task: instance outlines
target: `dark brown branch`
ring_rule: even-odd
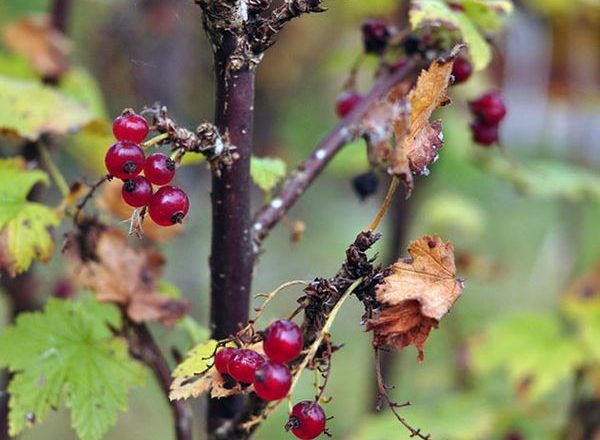
[[[251,37],[252,41],[252,47],[255,53],[261,53],[274,44],[276,35],[282,30],[286,23],[303,14],[324,12],[327,9],[321,6],[322,0],[293,0],[291,1],[286,1],[281,5],[272,11],[271,15],[262,22],[257,28]]]
[[[171,381],[171,373],[168,364],[156,342],[147,327],[143,324],[133,326],[137,339],[136,348],[140,351],[139,355],[144,363],[151,368],[163,392],[169,403],[172,412],[175,431],[175,438],[178,440],[193,440],[191,413],[187,407],[185,401],[179,400],[173,401],[169,401],[169,396]]]
[[[70,12],[72,8],[72,0],[55,0],[52,6],[51,14],[51,18],[53,27],[61,32],[66,35],[68,27],[68,21],[70,16]]]
[[[360,134],[358,127],[359,123],[367,111],[370,105],[386,93],[397,83],[407,79],[414,80],[422,67],[410,62],[391,74],[377,81],[365,98],[323,139],[304,162],[300,164],[284,184],[283,188],[271,201],[268,205],[264,205],[255,215],[252,228],[257,249],[273,228],[302,195],[308,187],[320,174],[328,163],[339,151],[345,145]]]

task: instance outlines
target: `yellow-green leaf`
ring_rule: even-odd
[[[0,133],[8,133],[32,140],[37,140],[43,133],[66,134],[77,130],[92,120],[92,114],[87,106],[68,97],[59,91],[34,80],[23,80],[15,79],[0,75]]]
[[[498,31],[501,25],[503,16],[512,12],[513,8],[513,3],[509,0],[464,0],[461,4],[464,12],[477,27],[486,31]]]
[[[186,359],[180,364],[177,367],[172,374],[173,378],[188,378],[203,372],[213,363],[213,355],[218,342],[218,341],[211,339],[198,345],[188,352]]]
[[[268,193],[285,177],[286,171],[286,166],[285,162],[278,158],[263,157],[261,158],[253,156],[251,159],[251,176],[254,183],[265,192]]]
[[[0,267],[13,276],[26,271],[34,260],[48,261],[53,253],[54,245],[49,229],[58,226],[60,221],[57,215],[53,210],[42,204],[27,201],[27,196],[33,186],[37,183],[49,184],[47,174],[39,170],[26,170],[24,161],[18,157],[11,159],[0,159]]]

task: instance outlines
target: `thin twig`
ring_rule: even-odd
[[[400,182],[397,176],[393,176],[391,181],[386,195],[381,207],[376,216],[369,226],[369,230],[373,231],[376,230],[392,203],[395,194]]]
[[[404,80],[416,78],[420,70],[421,66],[408,61],[407,64],[389,75],[377,81],[369,93],[356,106],[317,146],[306,160],[299,165],[284,184],[282,190],[274,196],[270,203],[261,207],[254,217],[253,226],[254,240],[257,252],[260,245],[274,227],[303,194],[308,187],[320,174],[333,157],[339,152],[341,148],[355,138],[359,133],[358,125],[372,103],[376,101],[398,83]]]
[[[192,432],[191,413],[183,400],[170,401],[169,396],[171,381],[171,373],[168,364],[161,351],[149,330],[144,324],[132,326],[138,339],[141,351],[140,355],[142,359],[152,370],[170,406],[173,415],[176,439],[179,440],[192,440]]]
[[[90,186],[90,188],[87,193],[79,203],[78,202],[77,208],[73,217],[76,224],[78,222],[80,214],[84,207],[94,194],[97,189],[105,182],[111,179],[108,175],[105,175],[96,182]]]
[[[379,395],[379,400],[384,399],[388,406],[400,423],[409,430],[411,438],[416,437],[425,440],[432,440],[431,434],[423,434],[419,428],[415,428],[409,424],[407,420],[399,414],[398,409],[399,408],[410,406],[410,402],[406,402],[401,404],[394,402],[389,396],[387,389],[388,388],[385,384],[382,375],[380,365],[380,352],[378,348],[374,348],[376,377]],[[377,411],[381,409],[378,403]]]

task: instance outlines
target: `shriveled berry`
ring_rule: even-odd
[[[326,416],[324,411],[318,403],[306,400],[300,402],[293,407],[292,412],[285,426],[286,430],[291,430],[296,437],[303,440],[311,440],[317,437],[325,431],[326,425]]]
[[[372,195],[376,193],[379,185],[379,179],[376,173],[371,171],[357,175],[352,179],[352,183],[354,190],[361,200],[363,200]]]
[[[140,143],[145,139],[148,134],[149,129],[147,121],[141,116],[129,110],[127,110],[113,121],[113,133],[116,139],[120,141],[128,141],[136,143]]]
[[[386,21],[378,19],[368,19],[363,22],[361,27],[364,49],[366,53],[371,53],[380,54],[384,52],[387,46],[389,40],[392,35],[391,29],[389,25]]]
[[[164,185],[170,182],[173,178],[175,174],[175,162],[170,157],[163,153],[158,152],[150,155],[146,158],[144,169],[144,174],[150,182],[156,185]]]
[[[145,157],[143,150],[135,143],[124,141],[119,141],[112,145],[108,150],[105,156],[105,163],[108,173],[113,176],[122,179],[131,179],[140,173],[144,167]]]
[[[462,57],[457,57],[454,62],[453,67],[452,74],[455,80],[454,84],[459,84],[464,82],[468,80],[472,73],[472,66],[471,62],[467,59]]]
[[[240,349],[230,357],[228,364],[228,370],[230,375],[239,382],[249,384],[254,381],[254,375],[256,371],[265,361],[263,357],[258,353],[249,349]]]
[[[471,124],[472,136],[474,141],[482,145],[488,146],[493,144],[497,142],[499,138],[498,133],[498,124],[488,124],[483,121],[476,121]]]
[[[471,111],[479,120],[484,121],[489,124],[498,124],[505,116],[507,111],[502,96],[496,91],[492,91],[484,94],[474,101],[470,102],[470,107]]]
[[[266,361],[257,369],[254,375],[254,386],[256,394],[264,401],[271,401],[283,399],[287,394],[291,386],[292,379],[290,371],[286,365],[279,363],[270,361]]]
[[[124,182],[122,188],[122,196],[124,201],[129,205],[133,207],[141,207],[147,205],[152,196],[153,189],[149,181],[143,176],[137,176]]]
[[[152,196],[148,205],[148,212],[152,220],[157,224],[163,226],[170,226],[182,222],[189,209],[189,200],[185,192],[177,187],[165,186],[161,188]]]
[[[299,326],[292,321],[284,320],[279,320],[274,322],[267,328],[265,338],[263,341],[263,349],[270,360],[283,363],[295,359],[300,353],[303,347],[303,335]]]
[[[342,118],[349,114],[359,102],[363,99],[363,95],[357,92],[351,91],[343,91],[338,97],[336,101],[336,112],[338,116]]]
[[[238,349],[230,347],[224,347],[217,352],[215,356],[215,368],[221,373],[225,374],[229,374],[228,364],[232,356],[237,353]]]

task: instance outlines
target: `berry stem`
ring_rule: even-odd
[[[306,355],[298,367],[294,375],[293,381],[288,394],[290,400],[294,390],[299,381],[301,374],[311,360],[316,354],[323,341],[329,334],[332,325],[344,302],[360,284],[363,278],[359,278],[352,283],[340,298],[329,314],[325,323],[318,336],[311,345]],[[291,399],[290,401],[290,412],[291,410]]]
[[[56,165],[49,152],[46,146],[42,142],[38,142],[37,145],[39,155],[46,169],[50,175],[57,186],[60,192],[63,197],[68,197],[70,193],[69,186],[66,181],[66,180]]]
[[[374,219],[369,226],[368,230],[372,231],[376,230],[392,203],[395,194],[398,188],[400,182],[397,176],[393,176],[383,203]]]
[[[267,293],[259,293],[254,296],[255,299],[260,298],[266,298],[259,308],[255,309],[256,314],[254,318],[250,322],[250,324],[254,324],[260,317],[266,308],[269,302],[272,301],[277,294],[288,287],[297,285],[301,285],[306,287],[309,283],[303,280],[292,280],[294,281],[289,281],[281,285],[272,291]]]
[[[163,133],[153,137],[146,141],[141,143],[140,146],[142,149],[146,149],[154,145],[159,143],[164,140],[169,138],[169,133]]]

